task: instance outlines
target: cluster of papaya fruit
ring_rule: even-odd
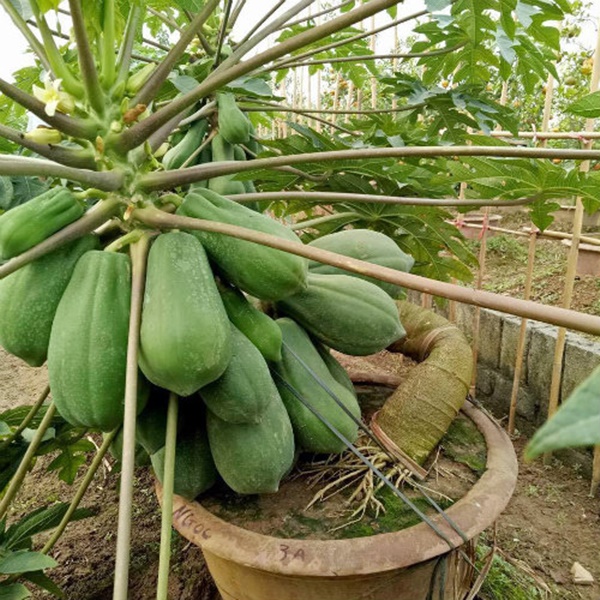
[[[156,234],[149,250],[140,331],[138,441],[150,456],[157,476],[162,478],[168,391],[181,397],[176,455],[175,492],[191,499],[212,485],[218,474],[236,493],[273,493],[293,463],[298,450],[323,453],[340,452],[357,437],[360,411],[350,380],[328,349],[364,356],[382,350],[404,334],[393,298],[398,290],[394,286],[341,271],[279,250],[217,233],[193,230]],[[62,417],[72,424],[109,432],[122,424],[131,295],[131,265],[127,253],[102,250],[99,238],[91,233],[34,261],[0,281],[0,345],[35,367],[47,362],[53,401]],[[19,254],[82,215],[84,208],[67,188],[58,187],[0,216],[0,255],[5,259]],[[176,212],[180,215],[232,224],[301,243],[295,233],[280,222],[221,195],[238,182],[229,178],[190,189]],[[369,230],[346,230],[311,241],[311,245],[408,272],[413,262],[388,236]],[[212,153],[241,139],[219,122],[219,133],[212,137]],[[259,301],[268,301],[277,319],[260,310]],[[333,435],[325,420],[342,435]],[[196,129],[193,124],[180,143]],[[180,162],[167,153],[164,160]]]

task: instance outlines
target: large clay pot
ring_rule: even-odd
[[[319,541],[276,538],[252,532],[230,524],[210,513],[198,503],[174,496],[174,526],[184,537],[201,547],[209,569],[224,600],[426,600],[432,591],[435,599],[442,597],[446,600],[463,600],[473,580],[473,571],[460,552],[470,555],[477,536],[495,521],[507,504],[514,490],[517,474],[517,463],[512,444],[504,431],[481,411],[468,404],[463,410],[483,434],[487,445],[487,469],[470,491],[447,511],[447,515],[454,521],[470,541],[466,542],[439,516],[433,520],[456,548],[452,549],[424,523],[397,532],[352,539]],[[439,595],[443,585],[445,595]]]

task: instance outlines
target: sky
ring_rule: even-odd
[[[0,77],[5,79],[12,80],[11,74],[19,68],[33,62],[31,57],[26,52],[26,44],[21,34],[12,23],[4,11],[0,7],[0,46],[2,53],[0,60]],[[248,0],[242,16],[250,14],[254,15],[258,12],[251,10],[256,7],[262,14],[275,4],[275,0]],[[582,33],[582,43],[590,49],[594,47],[597,25],[592,18],[586,25]],[[388,52],[392,46],[391,38],[382,34],[378,37],[377,50],[381,52]],[[405,3],[404,6],[410,5],[410,11],[415,12],[423,8],[424,3],[420,0],[412,0]],[[592,4],[594,13],[600,16],[600,0],[593,0]]]

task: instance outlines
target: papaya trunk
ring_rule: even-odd
[[[407,332],[406,337],[390,346],[389,351],[403,353],[419,362],[384,405],[376,416],[376,423],[389,439],[408,456],[420,464],[424,462],[443,436],[465,401],[472,375],[473,367],[472,351],[462,332],[443,317],[405,301],[397,301],[397,305],[401,321]]]

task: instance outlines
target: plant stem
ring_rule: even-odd
[[[345,0],[339,4],[323,10],[314,14],[306,16],[291,22],[285,24],[286,29],[307,21],[313,19],[329,14],[333,12],[350,4],[355,2],[355,0]]]
[[[115,0],[104,0],[103,40],[103,50],[101,70],[102,84],[105,90],[110,89],[115,80]]]
[[[233,29],[241,12],[244,7],[246,3],[246,0],[238,0],[238,1],[232,13],[230,20],[230,27]]]
[[[21,32],[26,39],[31,49],[38,57],[42,65],[47,72],[52,72],[52,68],[49,61],[45,50],[43,46],[27,25],[26,21],[24,20],[10,0],[0,0],[0,4],[4,8],[15,25]]]
[[[98,450],[92,462],[78,488],[76,493],[72,499],[68,508],[65,514],[51,536],[40,552],[46,554],[51,551],[64,532],[72,516],[78,507],[103,460],[110,446],[118,431],[117,429],[106,436],[101,446]]]
[[[193,90],[175,100],[152,115],[123,132],[114,145],[123,153],[141,144],[155,131],[172,118],[215,90],[269,62],[334,33],[396,4],[398,0],[372,0],[353,10],[327,22],[296,35],[250,58],[244,62],[237,63],[232,66],[228,65],[233,55]]]
[[[11,155],[0,155],[0,175],[23,176],[58,177],[63,178],[105,191],[115,191],[123,185],[124,174],[119,171],[107,171],[101,172],[61,165],[47,160]]]
[[[254,26],[240,41],[236,46],[236,48],[241,46],[245,44],[260,28],[285,2],[285,0],[279,0]]]
[[[179,39],[139,91],[131,102],[132,107],[138,104],[147,104],[153,99],[175,65],[184,53],[189,44],[205,22],[206,22],[214,10],[219,5],[219,0],[209,0],[188,26],[183,30]]]
[[[104,251],[111,252],[117,252],[129,245],[132,245],[140,241],[140,239],[146,234],[141,230],[135,229],[120,237],[104,248]]]
[[[89,152],[82,150],[76,150],[53,144],[41,144],[28,139],[23,132],[14,129],[0,124],[0,136],[51,160],[58,163],[75,168],[92,170],[96,170],[96,163],[93,155]]]
[[[422,10],[397,19],[380,27],[373,29],[327,45],[319,47],[296,56],[284,59],[278,63],[273,64],[271,68],[277,68],[284,65],[284,62],[299,61],[312,56],[359,40],[376,34],[387,29],[428,14],[428,10]]]
[[[0,91],[17,103],[31,112],[52,127],[69,136],[91,140],[95,140],[98,130],[97,126],[89,122],[74,118],[61,113],[57,112],[51,117],[45,111],[45,104],[13,85],[3,79],[0,79]]]
[[[356,220],[360,219],[360,215],[355,212],[345,212],[341,213],[330,214],[316,218],[303,221],[293,224],[290,228],[295,231],[311,228],[319,225],[328,223],[333,221],[349,219]]]
[[[43,439],[44,436],[51,423],[56,411],[55,405],[51,402],[46,412],[22,459],[20,464],[11,481],[0,504],[0,521],[4,518],[9,506],[16,496],[21,487],[32,460]]]
[[[248,162],[238,161],[225,161],[193,166],[186,169],[151,173],[140,177],[139,182],[140,189],[147,191],[166,189],[224,175],[263,169],[272,169],[279,166],[336,161],[383,158],[406,158],[410,157],[427,158],[469,156],[480,156],[502,158],[556,158],[574,160],[600,160],[600,150],[559,149],[495,146],[413,146],[397,148],[376,148],[354,149],[297,154],[257,159]]]
[[[41,393],[32,407],[26,416],[15,431],[13,431],[11,435],[0,444],[0,450],[3,450],[11,444],[28,426],[37,414],[39,411],[43,403],[50,393],[50,388],[48,384]]]
[[[358,115],[385,114],[415,110],[425,107],[425,103],[412,104],[396,108],[351,110],[349,109],[318,109],[307,107],[291,107],[269,102],[263,102],[254,98],[252,102],[261,104],[261,106],[248,106],[243,103],[238,104],[243,111],[278,112],[285,112],[305,114],[309,115],[313,113],[324,114],[343,114]]]
[[[463,207],[500,206],[521,206],[533,202],[537,198],[527,197],[515,200],[489,200],[481,199],[469,200],[444,198],[442,199],[363,194],[313,191],[282,191],[280,192],[260,192],[239,194],[227,197],[241,203],[260,201],[288,201],[299,200],[327,204],[341,202],[352,202],[386,204],[391,204],[411,206],[429,206],[450,207],[459,206]]]
[[[218,34],[217,41],[217,45],[214,58],[213,69],[217,67],[220,63],[221,53],[226,33],[229,18],[231,13],[232,3],[233,0],[225,0],[226,4],[223,16],[221,22]]]
[[[133,46],[135,41],[135,37],[139,21],[142,13],[141,4],[133,3],[130,8],[126,25],[124,36],[117,57],[117,62],[119,69],[116,80],[119,83],[125,83],[128,77],[131,62]]]
[[[162,502],[161,535],[157,590],[157,600],[168,600],[168,584],[170,560],[172,527],[173,507],[174,477],[176,451],[178,408],[178,399],[176,394],[170,393],[167,415],[164,466],[162,477]]]
[[[133,486],[135,459],[135,443],[138,383],[138,355],[140,323],[146,268],[146,260],[148,248],[148,238],[144,235],[139,241],[130,247],[132,264],[132,287],[126,370],[125,407],[123,430],[122,468],[120,483],[119,509],[116,558],[113,600],[127,600],[128,592]]]
[[[245,228],[224,223],[168,214],[155,208],[145,208],[133,211],[132,217],[152,227],[197,230],[207,231],[227,235],[301,256],[318,262],[335,266],[351,272],[364,275],[411,289],[473,305],[486,307],[510,314],[534,319],[545,322],[596,335],[600,335],[600,317],[579,313],[575,311],[512,298],[489,292],[471,289],[380,266],[317,248]]]
[[[121,199],[113,196],[99,202],[82,217],[51,236],[36,246],[0,265],[0,280],[22,267],[75,239],[79,238],[95,229],[107,221],[116,213],[121,203]]]
[[[335,57],[313,60],[306,62],[301,61],[286,63],[280,66],[274,67],[269,69],[270,72],[297,67],[309,67],[315,65],[355,62],[362,62],[371,60],[392,59],[406,59],[435,56],[451,53],[465,46],[467,42],[462,42],[452,47],[426,52],[402,53],[375,54],[361,55],[357,55],[346,57]]]
[[[81,0],[69,0],[69,4],[76,44],[81,74],[88,101],[97,114],[103,116],[105,109],[105,99],[103,91],[99,81],[98,74],[87,33],[81,5]],[[113,47],[110,51],[114,51]]]

